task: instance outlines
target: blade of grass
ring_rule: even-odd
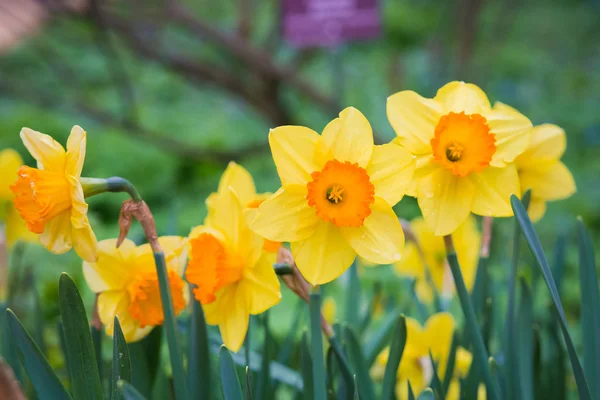
[[[269,312],[268,310],[262,314],[264,333],[263,347],[261,368],[256,386],[256,398],[266,400],[271,397],[270,394],[271,394],[269,385],[270,365],[270,351],[271,337],[269,327]]]
[[[381,398],[385,400],[392,400],[394,399],[398,368],[400,364],[407,338],[406,324],[405,315],[400,315],[397,320],[392,339],[387,363],[385,369],[382,387],[382,394]]]
[[[203,310],[201,304],[192,295],[192,309],[191,326],[188,362],[188,380],[189,392],[192,399],[207,400],[211,400],[211,381],[210,356],[207,326]]]
[[[305,329],[302,335],[300,346],[300,368],[303,380],[304,385],[303,396],[305,400],[312,400],[314,391],[313,379],[312,366],[312,359],[308,339],[308,335]]]
[[[117,385],[118,391],[119,389],[122,394],[124,399],[127,400],[145,400],[145,397],[135,389],[132,385],[125,381],[119,381]]]
[[[49,398],[59,400],[70,400],[71,397],[50,365],[20,321],[12,311],[8,309],[5,314],[7,320],[7,324],[12,334],[12,342],[16,347],[21,356],[22,363],[39,398]]]
[[[371,340],[366,343],[364,347],[365,351],[365,357],[368,367],[371,367],[375,361],[378,355],[386,346],[390,342],[399,315],[395,313],[391,313],[381,325],[381,327],[372,335]]]
[[[356,259],[348,270],[348,278],[349,276],[346,298],[345,319],[347,324],[354,329],[358,329],[359,322],[360,298],[360,293],[361,287],[358,275],[358,269]]]
[[[581,312],[583,339],[583,351],[584,371],[591,393],[595,399],[600,399],[600,315],[597,310],[600,310],[600,299],[594,251],[589,234],[581,218],[578,218],[577,225],[579,248],[579,266],[580,278]]]
[[[445,373],[443,383],[443,388],[445,393],[447,393],[451,382],[454,375],[455,364],[456,360],[456,356],[458,345],[458,338],[455,332],[453,338],[449,354]]]
[[[359,400],[359,393],[356,376],[355,374],[354,379],[354,387],[353,394],[354,392],[353,399],[354,400]]]
[[[333,362],[335,355],[333,348],[329,347],[327,351],[326,358],[327,388],[327,396],[329,400],[335,398],[335,390],[334,385],[336,372],[334,362]]]
[[[251,374],[248,365],[247,367],[246,365],[245,372],[245,382],[244,399],[247,400],[251,400],[252,398],[251,376]]]
[[[511,204],[516,217],[530,249],[540,268],[556,309],[559,322],[567,347],[577,386],[580,399],[585,400],[589,400],[592,398],[580,363],[571,337],[569,333],[563,307],[549,266],[540,242],[527,213],[519,199],[513,195],[511,197]]]
[[[119,389],[118,386],[119,381],[124,381],[131,382],[131,364],[129,350],[117,316],[115,316],[114,321],[113,349],[112,372],[112,391],[111,400],[118,400],[123,398],[122,393]]]
[[[186,400],[189,398],[188,387],[186,381],[186,376],[183,364],[182,352],[177,333],[177,326],[172,297],[168,280],[164,252],[154,253],[154,256],[159,283],[160,292],[164,315],[164,321],[163,325],[166,335],[174,383],[176,400]]]
[[[436,363],[430,350],[429,351],[429,357],[431,364],[433,373],[432,378],[431,385],[433,389],[437,394],[437,399],[444,400],[446,396],[442,383],[440,380],[437,370],[438,365]]]
[[[225,346],[222,346],[219,353],[220,377],[224,400],[243,400],[243,395],[239,379],[237,375],[234,362],[230,352]]]
[[[66,344],[66,354],[70,371],[71,383],[71,389],[75,399],[92,399],[103,400],[104,396],[93,344],[85,308],[80,294],[74,282],[68,274],[64,273],[60,275],[59,286],[59,307],[64,330],[64,336]]]
[[[350,361],[356,372],[356,378],[361,398],[366,399],[374,399],[376,398],[372,380],[370,379],[369,370],[356,335],[352,328],[347,326],[345,329],[345,336],[348,344]]]
[[[313,378],[314,400],[325,400],[326,394],[325,369],[324,364],[323,347],[321,327],[321,306],[319,288],[315,287],[310,295],[309,303],[310,315],[311,345],[311,353]]]
[[[447,254],[447,258],[454,280],[457,294],[459,298],[462,309],[465,315],[466,325],[474,350],[474,359],[476,359],[487,387],[487,395],[490,400],[498,400],[496,385],[489,369],[488,360],[488,354],[483,341],[483,338],[479,329],[479,325],[476,319],[475,312],[463,278],[454,247],[450,236],[444,236]]]
[[[410,381],[407,381],[407,385],[408,397],[409,400],[415,400],[415,396],[411,386]]]
[[[533,325],[533,303],[531,291],[526,282],[522,279],[520,280],[521,296],[520,307],[519,307],[517,328],[518,332],[515,351],[518,356],[516,358],[518,369],[519,382],[520,400],[534,400],[533,352],[534,350]]]

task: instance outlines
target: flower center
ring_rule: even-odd
[[[308,193],[307,198],[309,206],[315,207],[317,216],[325,221],[333,223],[338,226],[351,226],[356,227],[361,226],[363,222],[371,213],[370,207],[374,200],[374,187],[365,169],[361,168],[356,163],[342,162],[335,160],[330,160],[325,165],[323,169],[312,173],[312,181],[307,184]]]
[[[127,288],[129,293],[130,301],[129,312],[133,318],[139,322],[140,327],[162,325],[164,318],[163,309],[161,299],[158,278],[155,271],[140,272]],[[167,274],[176,316],[184,309],[186,304],[183,293],[184,287],[184,282],[180,276],[173,270],[169,269]]]
[[[461,177],[468,176],[472,171],[479,172],[488,166],[496,150],[494,135],[490,133],[490,129],[485,118],[478,114],[467,115],[463,112],[459,113],[451,112],[441,118],[435,129],[435,134],[431,141],[434,161],[448,169],[455,175]]]
[[[209,304],[216,300],[215,293],[224,286],[238,281],[242,278],[244,265],[242,260],[234,254],[227,251],[222,243],[215,237],[208,233],[203,233],[196,237],[191,239],[189,243],[191,251],[186,273],[186,277],[188,282],[196,286],[193,290],[195,297],[203,304]]]
[[[33,232],[39,234],[43,233],[45,224],[50,220],[71,207],[70,185],[65,177],[62,173],[37,169],[26,166],[22,166],[18,172],[18,177],[15,183],[11,185],[11,189],[15,195],[14,203],[22,218],[26,221],[28,229]]]

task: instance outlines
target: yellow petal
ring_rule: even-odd
[[[231,351],[236,352],[240,349],[244,341],[247,332],[249,321],[249,312],[247,308],[245,295],[238,286],[236,291],[230,290],[220,303],[221,311],[224,314],[219,326],[222,338],[225,345]]]
[[[262,313],[276,304],[281,300],[280,284],[274,271],[273,266],[275,259],[272,255],[264,253],[254,267],[245,269],[243,279],[240,284],[244,293],[246,294],[249,313],[254,315]]]
[[[0,201],[9,201],[13,199],[14,195],[10,189],[10,186],[16,181],[19,168],[23,165],[23,161],[19,153],[12,149],[5,149],[0,152]]]
[[[383,145],[374,147],[370,163],[366,169],[371,181],[375,188],[375,195],[383,199],[389,204],[393,206],[401,200],[405,193],[412,179],[415,167],[415,162],[413,157],[408,150],[393,142]]]
[[[364,168],[369,164],[374,145],[373,138],[372,129],[367,119],[360,111],[353,107],[348,107],[343,110],[336,119],[332,120],[324,129],[321,138],[319,153],[322,164],[333,158],[342,162],[346,161],[355,163]]]
[[[304,185],[311,180],[311,173],[318,169],[315,159],[316,145],[320,136],[314,131],[308,128],[299,126],[283,126],[271,130],[269,134],[269,142],[272,154],[282,185],[295,184],[300,184]]]
[[[97,262],[83,262],[83,272],[86,282],[92,291],[96,293],[107,291],[124,289],[129,279],[129,271],[133,266],[136,255],[136,247],[135,243],[126,238],[119,248],[116,248],[117,239],[108,239],[97,243]]]
[[[566,149],[566,135],[563,129],[554,124],[545,124],[533,127],[531,141],[527,150],[518,157],[516,161],[519,168],[526,168],[533,167],[541,161],[555,161],[560,159]]]
[[[447,356],[451,346],[452,338],[456,323],[452,315],[447,312],[441,312],[433,315],[426,322],[424,329],[426,340],[434,357]]]
[[[330,324],[334,324],[336,320],[336,305],[335,301],[332,296],[327,296],[323,301],[322,307],[321,308],[323,317],[324,317],[326,321]]]
[[[462,274],[467,288],[470,292],[474,284],[481,242],[481,234],[478,230],[476,220],[471,214],[467,219],[464,224],[455,231],[452,236]]]
[[[218,190],[220,194],[230,187],[232,187],[238,196],[240,201],[244,207],[253,200],[256,195],[256,190],[253,179],[249,172],[246,169],[232,161],[228,165],[220,180]]]
[[[305,186],[295,185],[289,185],[279,189],[274,195],[262,203],[258,208],[259,214],[255,218],[251,224],[251,229],[263,237],[273,241],[284,242],[294,242],[303,240],[309,237],[314,231],[319,219],[316,215],[316,209],[309,206],[306,198],[307,190]]]
[[[429,154],[432,152],[430,142],[434,135],[435,128],[444,112],[440,104],[432,99],[427,99],[412,91],[403,91],[390,96],[387,100],[387,114],[389,121],[398,137],[397,142],[405,147],[412,153],[416,155]]]
[[[424,218],[430,228],[436,236],[441,236],[450,234],[456,230],[465,220],[468,216],[470,211],[475,193],[475,187],[469,179],[457,177],[444,168],[439,168],[421,180],[419,187],[418,202]]]
[[[13,247],[16,243],[20,241],[32,243],[39,243],[39,239],[38,235],[29,231],[25,222],[21,217],[19,213],[16,209],[13,204],[8,204],[5,222],[5,227],[6,243],[9,249]]]
[[[418,186],[422,179],[437,169],[440,166],[433,161],[431,154],[426,154],[424,155],[420,155],[415,157],[415,169],[411,180],[408,186],[406,191],[406,195],[413,197],[418,197]]]
[[[73,247],[78,256],[84,260],[92,262],[96,261],[97,257],[96,250],[97,252],[97,242],[96,237],[89,223],[80,228],[72,227],[71,234],[72,235]]]
[[[433,294],[432,285],[425,279],[418,279],[416,283],[415,291],[420,301],[425,304],[430,304],[433,300]]]
[[[20,136],[25,146],[37,162],[38,164],[38,168],[60,172],[64,172],[66,159],[64,148],[50,136],[27,128],[21,128]]]
[[[66,210],[51,220],[46,223],[43,233],[39,237],[41,243],[50,251],[56,254],[61,254],[66,252],[71,249],[72,245],[70,213],[71,214],[70,210]]]
[[[67,179],[69,183],[70,189],[71,203],[71,222],[74,228],[82,228],[89,224],[87,219],[88,205],[85,201],[85,199],[82,187],[80,183],[76,178],[72,176],[68,176]]]
[[[67,142],[66,165],[66,174],[78,178],[80,177],[82,170],[86,153],[86,132],[79,126],[75,125],[71,131]]]
[[[371,215],[368,216],[360,227],[344,227],[340,228],[342,234],[358,255],[370,261],[381,264],[388,264],[400,260],[402,251],[404,246],[404,234],[400,222],[389,204],[380,198],[375,197],[375,201],[371,206]]]
[[[496,138],[495,144],[496,150],[492,157],[490,165],[497,167],[502,167],[515,160],[515,158],[525,151],[531,142],[531,131],[532,125],[528,118],[523,115],[513,108],[501,103],[496,103],[494,109],[484,114],[491,132]]]
[[[223,233],[219,230],[211,226],[205,225],[200,225],[193,228],[192,229],[188,237],[191,239],[196,237],[203,233],[207,233],[212,235],[216,237],[221,242],[225,241],[225,237]]]
[[[314,233],[305,240],[291,243],[291,249],[298,268],[306,280],[314,285],[325,284],[339,277],[344,271],[350,267],[356,255],[355,251],[345,239],[342,235],[339,228],[333,224],[319,220],[315,228]]]
[[[183,275],[184,270],[187,263],[188,251],[188,245],[187,238],[176,236],[163,236],[158,238],[161,247],[164,253],[167,267],[177,272],[180,276]]]
[[[546,209],[546,202],[540,198],[532,197],[528,209],[528,214],[531,220],[535,222],[541,219],[545,213]]]
[[[572,175],[565,165],[561,162],[540,163],[537,166],[522,170],[519,175],[522,190],[531,189],[532,196],[548,200],[556,200],[568,198],[575,193],[576,189],[575,183]]]
[[[485,93],[477,85],[463,82],[455,81],[447,84],[439,89],[434,99],[439,102],[444,106],[446,112],[453,112],[458,113],[463,112],[466,114],[483,114],[491,108],[489,101]]]
[[[475,187],[475,195],[471,209],[473,213],[484,216],[503,217],[512,216],[513,214],[510,202],[510,196],[513,194],[520,196],[521,194],[518,175],[514,164],[510,164],[503,168],[499,168],[489,167],[479,173],[474,173],[470,174],[469,178],[473,183]]]
[[[425,278],[425,268],[423,264],[417,248],[414,242],[408,241],[405,245],[401,260],[393,264],[394,269],[397,273],[401,275],[406,276],[417,278]]]
[[[105,331],[108,336],[113,336],[114,326],[114,317],[118,316],[119,320],[125,339],[128,343],[135,342],[140,340],[151,332],[153,328],[151,325],[141,329],[138,322],[132,318],[128,311],[129,305],[129,299],[126,291],[110,291],[101,293],[98,298],[98,310],[100,318],[105,326]]]

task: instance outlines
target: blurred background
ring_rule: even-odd
[[[579,193],[567,200],[550,204],[545,218],[537,225],[547,250],[559,234],[572,232],[574,215],[582,215],[596,240],[600,235],[600,0],[502,0],[321,0],[351,8],[359,20],[376,6],[375,22],[366,29],[340,34],[335,25],[333,35],[313,44],[314,31],[297,32],[287,17],[302,12],[303,1],[261,0],[0,0],[0,148],[15,147],[30,166],[33,162],[17,135],[23,125],[48,134],[64,144],[72,126],[78,123],[89,133],[84,177],[122,176],[134,183],[155,214],[160,233],[185,235],[204,220],[206,196],[217,187],[218,179],[230,159],[240,163],[253,174],[259,191],[274,191],[280,186],[267,143],[269,128],[294,123],[320,131],[346,105],[360,108],[370,121],[381,144],[395,137],[385,115],[386,96],[407,88],[431,98],[440,86],[455,79],[479,84],[490,97],[518,108],[536,124],[553,122],[567,130],[568,148],[564,160],[575,176]],[[68,271],[81,281],[80,262],[74,254],[55,256],[31,246],[16,256],[35,269],[47,315],[56,315],[56,282],[60,271]],[[117,218],[124,195],[104,195],[90,199],[90,218],[99,240],[118,235]],[[502,221],[495,225],[495,246],[504,248],[513,226]],[[419,214],[415,201],[406,197],[395,209],[406,220]],[[295,315],[275,310],[275,332]],[[574,314],[578,313],[576,286],[572,285]],[[374,273],[365,275],[365,282],[382,279]],[[495,262],[501,266],[508,256],[499,254]],[[131,232],[140,239],[140,230]]]

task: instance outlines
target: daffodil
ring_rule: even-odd
[[[264,239],[249,229],[244,213],[244,207],[234,189],[230,187],[220,192],[218,201],[210,209],[204,225],[194,228],[190,234],[190,257],[186,271],[187,281],[194,286],[193,292],[196,299],[201,302],[208,323],[219,327],[224,344],[232,351],[238,351],[243,343],[248,327],[250,315],[260,314],[279,302],[281,298],[280,285],[273,268],[275,254],[264,251]]]
[[[38,168],[23,166],[18,170],[18,180],[10,187],[15,196],[14,203],[21,216],[25,221],[29,230],[39,235],[40,242],[53,253],[63,253],[74,247],[78,255],[86,261],[95,261],[96,237],[89,223],[87,215],[88,206],[84,199],[84,195],[80,180],[86,149],[86,133],[80,126],[74,126],[67,142],[67,151],[50,136],[25,128],[21,130],[20,136],[25,146],[36,160]]]
[[[336,320],[336,309],[337,311],[336,303],[333,297],[329,296],[328,296],[324,298],[322,306],[322,312],[323,316],[325,319],[329,324],[333,324]]]
[[[218,191],[213,193],[207,198],[206,203],[208,209],[207,224],[211,224],[210,220],[215,213],[215,209],[219,203],[221,196],[231,187],[237,195],[240,202],[244,208],[245,214],[247,219],[253,219],[256,214],[258,206],[265,200],[273,194],[271,193],[257,193],[253,178],[245,168],[232,161],[228,165],[221,178],[218,187]],[[264,250],[275,254],[281,245],[280,242],[273,241],[266,239],[264,242]]]
[[[374,263],[388,264],[400,258],[404,241],[402,228],[392,208],[403,196],[413,174],[414,160],[409,151],[394,143],[374,146],[371,126],[362,113],[351,107],[345,109],[325,127],[321,135],[309,128],[298,126],[284,126],[273,129],[269,135],[269,142],[282,186],[277,192],[258,207],[258,213],[250,227],[262,236],[274,241],[289,242],[297,266],[307,281],[314,285],[327,283],[338,277],[351,265],[357,254]]]
[[[408,399],[407,383],[409,380],[414,393],[418,394],[430,384],[434,371],[430,357],[430,353],[437,366],[437,374],[443,378],[446,370],[455,326],[455,321],[451,314],[443,312],[431,315],[423,328],[414,318],[406,318],[407,337],[402,358],[398,370],[398,380],[396,386],[396,395],[398,399]],[[457,377],[464,377],[470,367],[470,353],[459,347],[453,373]],[[389,355],[389,347],[379,354],[370,374],[377,379],[382,379]]]
[[[432,298],[432,291],[427,279],[427,271],[438,292],[444,298],[450,298],[454,292],[454,281],[446,257],[446,251],[443,238],[435,235],[423,219],[419,217],[412,220],[410,226],[416,241],[406,243],[402,259],[393,265],[398,274],[412,277],[417,280],[417,293],[423,301],[430,302]],[[477,224],[473,216],[469,216],[463,224],[453,233],[452,237],[464,280],[468,290],[472,289],[477,269],[478,257],[481,241],[481,234],[477,228]],[[423,254],[419,252],[419,247]]]
[[[572,174],[560,160],[566,148],[566,135],[563,129],[553,124],[543,124],[533,128],[531,142],[527,150],[515,159],[520,179],[522,192],[531,188],[531,200],[529,205],[528,212],[532,220],[537,221],[544,215],[546,208],[546,201],[566,199],[576,192],[576,186]]]
[[[135,342],[146,336],[155,326],[162,325],[164,318],[158,278],[153,252],[149,244],[137,246],[128,238],[117,248],[115,238],[98,242],[97,262],[83,262],[83,270],[86,281],[91,290],[98,294],[98,313],[108,335],[113,336],[113,319],[117,315],[127,342]],[[168,281],[173,301],[175,315],[179,314],[186,306],[188,295],[187,286],[182,278],[187,259],[187,239],[180,237],[171,236],[158,238],[164,252],[167,268]]]
[[[13,204],[14,196],[9,187],[16,181],[19,168],[23,165],[23,161],[19,154],[13,149],[5,149],[0,152],[0,223],[4,222],[4,230],[7,247],[11,248],[17,241],[37,242],[37,236],[29,231],[25,223],[20,217]]]
[[[462,82],[452,82],[439,89],[434,99],[425,98],[412,91],[403,91],[389,97],[387,103],[387,113],[389,120],[397,135],[396,142],[408,149],[416,158],[417,166],[407,194],[416,197],[425,220],[436,236],[452,234],[465,220],[471,212],[483,216],[504,217],[513,215],[509,200],[512,194],[520,195],[519,178],[513,160],[527,149],[531,139],[531,122],[516,110],[498,102],[492,107],[484,92],[475,85]]]

